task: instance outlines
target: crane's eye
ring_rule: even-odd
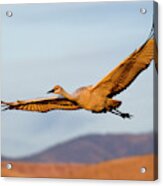
[[[61,92],[60,91],[60,86],[59,88],[58,86],[54,88],[54,92],[57,93]]]

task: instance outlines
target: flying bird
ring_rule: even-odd
[[[94,113],[103,113],[110,112],[123,118],[130,118],[133,116],[128,113],[123,113],[118,110],[118,108],[122,103],[122,101],[118,100],[112,98],[124,90],[135,80],[137,76],[149,66],[152,60],[154,60],[154,55],[156,46],[155,39],[151,37],[139,48],[137,49],[124,60],[116,67],[101,80],[94,85],[87,86],[79,88],[72,94],[68,93],[61,85],[57,85],[51,90],[47,92],[57,94],[60,96],[56,97],[40,98],[28,100],[19,100],[15,102],[9,102],[1,101],[2,106],[4,106],[4,110],[13,110],[11,109],[19,110],[43,112],[47,112],[53,110],[75,110],[84,109],[90,111]]]

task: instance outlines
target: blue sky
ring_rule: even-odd
[[[77,88],[81,86],[93,84],[97,82],[146,40],[150,32],[152,21],[152,14],[153,2],[121,2],[77,3],[43,4],[1,5],[1,16],[2,24],[0,49],[1,53],[0,57],[2,70],[2,99],[8,101],[13,101],[17,100],[49,96],[45,93],[56,84],[60,84],[68,91],[72,92]],[[82,135],[97,133],[138,133],[151,132],[153,129],[153,63],[147,70],[140,75],[128,89],[115,98],[123,101],[120,111],[128,112],[134,115],[133,120],[122,120],[121,118],[109,113],[105,114],[93,114],[87,111],[53,111],[45,114],[15,111],[2,112],[2,154],[8,156],[15,157],[28,155],[42,150],[48,147]],[[6,10],[13,10],[13,18],[6,17]],[[143,7],[147,9],[147,13],[143,15],[138,11]]]

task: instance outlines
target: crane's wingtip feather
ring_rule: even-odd
[[[7,106],[4,108],[0,110],[3,111],[9,110],[9,107]]]
[[[4,108],[0,110],[2,111],[5,111],[10,109],[10,105],[6,102],[1,100],[1,107],[2,107]]]

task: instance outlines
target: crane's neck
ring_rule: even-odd
[[[60,95],[64,96],[62,97],[69,99],[67,100],[75,101],[73,96],[63,89],[62,90],[62,91]]]

